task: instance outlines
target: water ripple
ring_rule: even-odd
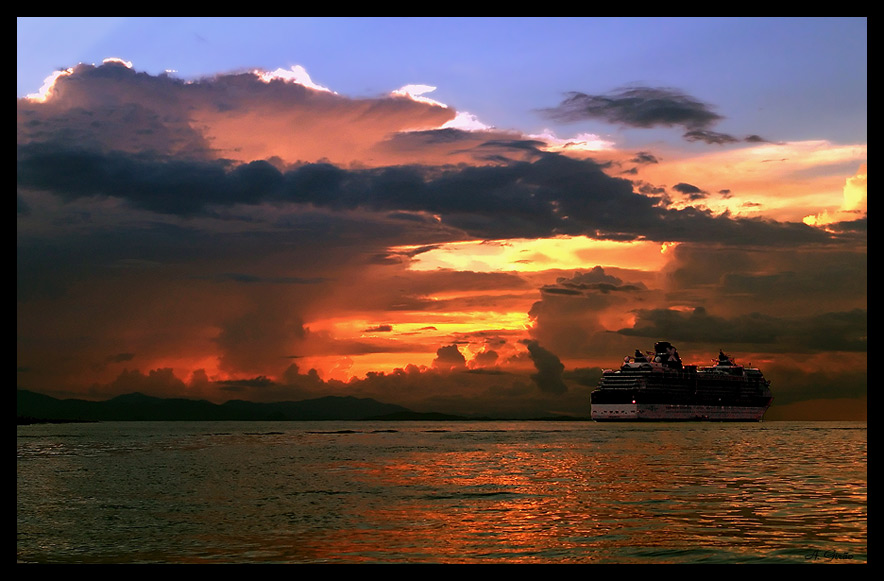
[[[242,563],[767,563],[867,562],[867,433],[864,424],[777,422],[745,426],[696,424],[611,426],[591,423],[396,423],[241,423],[134,423],[19,427],[17,483],[17,558],[23,562]]]

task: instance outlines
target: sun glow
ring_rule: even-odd
[[[37,93],[32,93],[27,95],[26,98],[31,101],[38,102],[46,102],[51,96],[56,81],[59,77],[72,75],[74,71],[71,67],[67,69],[55,71],[45,79],[43,84]]]
[[[587,152],[593,152],[613,150],[615,147],[615,142],[603,138],[597,134],[585,133],[579,134],[572,138],[561,138],[557,136],[549,129],[544,129],[542,133],[529,136],[543,141],[547,144],[545,148],[548,151],[556,151],[565,153],[586,151]]]
[[[415,256],[409,266],[412,271],[447,269],[480,272],[536,272],[559,269],[582,269],[597,265],[610,265],[641,270],[657,270],[665,264],[668,259],[665,252],[674,245],[666,242],[661,249],[660,243],[648,241],[635,241],[625,242],[591,239],[587,237],[557,237],[544,239],[516,239],[492,241],[474,241],[447,243]],[[416,246],[404,246],[390,249],[395,252],[406,252],[420,248]]]
[[[867,167],[864,163],[855,175],[846,179],[842,190],[842,203],[837,210],[824,209],[823,211],[803,218],[804,223],[811,226],[823,226],[840,221],[847,221],[857,219],[867,212]]]
[[[798,142],[769,143],[699,155],[685,155],[672,151],[661,150],[657,155],[667,163],[649,164],[641,168],[640,175],[644,181],[672,190],[674,185],[683,181],[685,176],[691,176],[689,183],[699,189],[701,197],[697,199],[681,198],[679,194],[673,192],[672,207],[689,205],[704,207],[717,214],[726,211],[735,216],[761,216],[782,221],[799,221],[811,214],[820,213],[825,207],[831,212],[841,199],[844,177],[830,172],[819,172],[820,167],[834,167],[855,163],[864,165],[867,154],[866,145],[844,145],[819,140]]]
[[[518,273],[534,281],[526,288],[505,286],[500,288],[453,288],[415,297],[415,307],[377,312],[371,317],[355,313],[313,320],[307,324],[311,335],[321,341],[301,354],[296,362],[302,373],[313,367],[323,377],[347,381],[371,371],[391,372],[411,366],[430,366],[439,347],[457,345],[468,367],[483,366],[489,358],[477,356],[492,348],[502,361],[513,354],[503,354],[499,349],[511,349],[529,336],[534,324],[530,315],[531,307],[540,297],[536,284],[562,270],[583,270],[597,265],[646,272],[657,272],[671,259],[673,244],[645,241],[623,242],[594,240],[584,237],[559,237],[536,240],[531,239],[459,242],[440,245],[430,250],[416,253],[421,247],[395,247],[390,252],[414,256],[408,267],[413,271],[440,271],[486,273]],[[621,313],[605,319],[614,329],[627,326],[630,316]],[[338,348],[338,355],[331,358],[319,355]]]

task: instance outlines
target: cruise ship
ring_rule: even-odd
[[[773,400],[770,384],[759,369],[740,365],[721,350],[711,365],[683,365],[676,348],[667,341],[658,341],[653,353],[644,354],[638,349],[633,356],[627,356],[618,370],[604,370],[599,385],[591,394],[591,418],[597,421],[761,421]]]

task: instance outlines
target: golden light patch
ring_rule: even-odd
[[[69,76],[74,72],[73,68],[67,68],[69,69],[55,71],[45,79],[43,84],[37,93],[28,94],[26,97],[29,101],[42,103],[48,101],[52,96],[54,87],[56,82],[60,77]]]
[[[475,241],[441,244],[437,248],[417,255],[408,267],[413,270],[427,270],[446,269],[479,272],[538,272],[548,270],[584,269],[598,265],[604,266],[615,265],[621,268],[654,271],[662,267],[667,260],[659,243],[646,241],[623,242],[604,240],[596,240],[583,236],[537,239],[516,239],[492,241]],[[405,252],[419,247],[396,247],[392,251]],[[672,244],[667,243],[666,248],[670,248]]]
[[[440,345],[454,336],[467,334],[484,329],[525,330],[531,324],[526,310],[506,311],[495,310],[490,304],[488,309],[465,311],[459,310],[441,311],[415,311],[388,313],[390,322],[380,325],[371,323],[363,319],[350,319],[342,318],[311,322],[309,326],[311,331],[332,338],[336,341],[355,341],[360,340],[397,341],[410,344]]]
[[[304,345],[308,354],[293,360],[302,374],[313,368],[323,378],[344,381],[375,371],[390,372],[410,366],[430,366],[438,348],[457,342],[463,354],[468,360],[485,348],[484,333],[525,335],[531,324],[527,304],[523,310],[509,311],[496,310],[492,307],[480,310],[413,311],[385,313],[385,323],[380,324],[361,317],[341,317],[312,321],[308,326],[321,345],[314,346]],[[337,349],[341,351],[338,355],[323,356],[317,353]]]
[[[664,187],[673,194],[675,185],[686,181],[702,191],[702,198],[681,199],[676,192],[673,196],[674,207],[692,205],[706,208],[715,213],[728,212],[736,216],[761,216],[782,221],[800,221],[806,216],[819,213],[825,208],[831,209],[840,203],[844,184],[843,174],[837,174],[837,168],[844,164],[865,162],[868,148],[864,145],[843,145],[822,141],[805,141],[786,143],[767,143],[749,147],[691,156],[672,151],[661,151],[658,155],[667,162],[643,167],[639,174],[642,180],[659,187]],[[819,168],[834,168],[822,173]]]
[[[857,174],[847,179],[844,188],[844,199],[842,209],[846,211],[860,211],[865,212],[867,208],[867,171],[865,163]]]
[[[822,227],[836,222],[854,220],[860,217],[867,212],[867,167],[864,163],[855,175],[846,179],[842,191],[841,203],[839,209],[825,208],[820,212],[803,217],[803,222],[808,225]]]

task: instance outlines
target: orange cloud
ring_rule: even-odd
[[[778,381],[791,386],[784,361],[802,358],[823,369],[820,353],[855,358],[866,346],[865,147],[818,142],[732,145],[709,154],[657,148],[636,152],[618,151],[614,143],[587,135],[565,142],[553,136],[494,130],[428,97],[429,87],[406,87],[397,95],[353,99],[314,84],[304,70],[228,74],[192,82],[141,73],[114,61],[98,67],[77,66],[54,79],[44,99],[18,100],[18,350],[20,386],[101,395],[137,388],[163,395],[178,392],[220,401],[231,398],[287,399],[332,393],[362,395],[430,411],[516,413],[544,410],[585,412],[593,373],[662,338],[677,342],[683,355],[702,357],[722,346],[780,366]],[[783,387],[786,403],[859,396],[862,384],[855,378],[822,388],[807,380],[800,394]],[[851,219],[822,229],[801,221],[806,216],[835,215]],[[862,169],[849,179],[843,172],[862,163]]]

